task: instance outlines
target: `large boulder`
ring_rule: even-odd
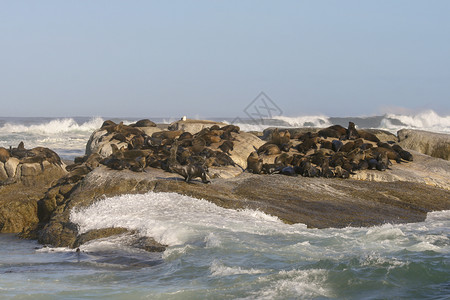
[[[216,125],[220,127],[226,126],[227,124],[220,122],[211,121],[207,120],[201,120],[185,119],[187,120],[182,120],[176,121],[170,124],[169,126],[169,130],[181,130],[186,132],[190,132],[191,134],[195,134],[199,132],[203,129],[205,128],[209,128],[215,125]]]
[[[415,151],[411,151],[415,160],[412,162],[393,163],[389,170],[385,172],[379,172],[371,170],[361,170],[350,176],[354,179],[367,181],[388,182],[398,182],[398,181],[419,183],[444,189],[450,190],[450,162],[442,159],[439,159],[428,156]]]
[[[448,160],[450,159],[450,135],[430,132],[418,130],[402,129],[397,132],[399,144],[403,147],[408,149],[417,151],[424,154],[434,157],[443,159]]]
[[[234,149],[230,152],[230,156],[236,164],[244,170],[247,168],[247,159],[249,155],[264,144],[263,140],[253,134],[245,132],[240,132],[239,134],[235,133],[232,134],[234,141]]]
[[[40,163],[22,163],[17,158],[11,157],[5,164],[7,167],[8,172],[6,172],[4,166],[0,163],[0,233],[18,233],[31,230],[35,228],[39,222],[38,213],[38,201],[43,198],[47,190],[57,182],[60,178],[66,174],[65,165],[52,164],[47,161]],[[9,176],[5,179],[5,173]]]
[[[122,147],[126,147],[128,144],[115,139],[113,139],[114,135],[113,133],[109,133],[105,130],[99,129],[92,133],[86,145],[86,155],[88,156],[94,153],[100,154],[103,157],[107,157],[112,154],[112,150],[111,145],[114,144],[120,149]]]

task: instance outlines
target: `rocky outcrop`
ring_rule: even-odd
[[[176,121],[170,124],[169,126],[169,130],[181,130],[186,132],[190,132],[191,134],[195,134],[199,132],[203,129],[205,128],[209,128],[215,125],[222,127],[227,125],[226,123],[210,121],[208,120],[203,120],[185,119],[187,120],[182,120]]]
[[[402,147],[422,153],[433,157],[440,158],[447,160],[450,160],[450,135],[446,134],[435,133],[419,130],[403,129],[399,130],[397,134],[399,143]]]
[[[450,162],[446,160],[434,158],[415,151],[411,151],[414,157],[414,161],[412,162],[393,163],[387,172],[377,172],[370,170],[359,171],[350,177],[354,179],[366,181],[391,182],[401,181],[419,183],[444,189],[450,190]]]
[[[265,143],[260,138],[250,133],[242,132],[238,134],[233,134],[234,141],[234,149],[230,152],[230,156],[236,164],[244,170],[247,168],[247,159],[250,154]]]
[[[63,176],[67,173],[64,169],[65,165],[54,164],[47,161],[39,163],[27,163],[12,156],[5,164],[0,163],[0,232],[5,233],[17,233],[29,231],[35,229],[39,222],[38,213],[38,201],[43,198],[47,190],[59,180]]]
[[[407,172],[414,164],[399,164],[396,177],[384,178],[377,177],[365,178],[370,181],[316,178],[294,177],[279,175],[268,175],[264,176],[242,173],[238,177],[214,179],[211,184],[201,184],[199,180],[187,184],[177,175],[149,167],[146,173],[138,173],[127,170],[121,171],[111,170],[103,166],[97,168],[86,176],[72,193],[63,206],[60,206],[49,222],[39,235],[39,242],[47,244],[72,247],[80,245],[81,236],[78,232],[77,226],[70,221],[70,211],[75,208],[86,207],[105,197],[127,193],[164,192],[174,192],[210,201],[222,207],[238,209],[246,208],[259,210],[278,217],[288,223],[303,223],[311,227],[323,228],[328,227],[365,226],[380,224],[387,222],[398,223],[423,221],[429,211],[450,209],[450,190],[430,186],[443,179],[435,176],[433,172],[428,175],[430,179],[427,185],[410,179],[410,175],[420,179],[422,174],[413,175],[415,171]],[[433,163],[440,164],[435,158],[425,159],[414,163],[421,165]],[[378,171],[366,171],[378,174]],[[443,166],[447,173],[447,167]]]

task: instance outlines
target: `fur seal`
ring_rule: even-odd
[[[234,143],[232,141],[226,140],[218,147],[223,151],[223,152],[229,155],[231,150],[232,152],[234,148]]]
[[[0,147],[0,161],[4,163],[10,158],[10,152],[6,149],[2,147]]]
[[[335,138],[340,138],[341,136],[341,134],[337,131],[333,129],[329,128],[325,128],[318,131],[318,135],[319,137],[328,138],[328,137]]]
[[[328,159],[325,159],[321,166],[322,171],[321,172],[321,176],[327,178],[331,178],[335,177],[335,173],[331,170],[329,166],[329,162]]]
[[[332,150],[336,152],[339,152],[341,149],[343,145],[342,141],[338,140],[333,140],[332,143]]]
[[[177,130],[167,131],[168,130],[164,131],[154,132],[151,137],[153,138],[170,139],[175,139],[179,137],[183,132],[182,130]]]
[[[319,142],[320,146],[321,144],[320,149],[330,149],[331,151],[332,147],[332,142],[327,140],[322,140],[320,141]]]
[[[207,177],[208,168],[204,165],[190,163],[186,165],[182,165],[178,163],[177,158],[177,154],[179,145],[178,141],[172,144],[170,151],[170,156],[169,156],[167,169],[172,172],[176,173],[184,177],[185,182],[189,183],[192,179],[197,178],[201,178],[203,183],[210,183]]]
[[[241,132],[240,131],[240,127],[239,126],[231,125],[226,125],[221,128],[219,128],[225,132],[232,133],[232,132],[237,133]]]
[[[275,164],[270,164],[264,163],[262,166],[262,173],[266,174],[270,174],[279,173],[281,167],[279,165]]]
[[[380,141],[377,136],[364,130],[357,130],[359,137],[369,141],[376,142],[376,143],[380,142]]]
[[[43,161],[47,161],[52,164],[61,166],[62,162],[60,158],[57,153],[52,150],[48,148],[42,147],[36,147],[34,148],[26,151],[30,154],[25,158],[21,161],[25,163],[30,162],[38,162],[42,164]]]
[[[264,144],[260,147],[259,147],[257,151],[258,155],[262,154],[271,155],[276,155],[281,153],[281,151],[279,147],[276,144],[269,142]]]
[[[205,183],[210,183],[210,182],[207,178],[207,170],[203,166],[191,164],[185,165],[175,164],[173,165],[169,165],[169,170],[180,175],[184,177],[185,181],[185,182],[189,183],[192,179],[197,178],[201,178],[202,182]]]
[[[195,153],[199,153],[203,151],[205,149],[206,145],[206,141],[202,138],[199,138],[197,137],[192,140],[192,145],[191,150]]]
[[[347,131],[347,139],[351,140],[358,139],[360,137],[357,130],[356,129],[355,124],[353,122],[349,122],[348,128]]]
[[[397,144],[396,144],[392,146],[392,149],[398,153],[402,159],[406,160],[407,161],[413,161],[413,155],[409,152],[405,150],[400,146]]]
[[[132,127],[157,127],[156,123],[148,119],[142,119],[144,120],[140,120],[135,123],[130,125]]]
[[[105,120],[107,121],[104,121],[100,128],[102,129],[109,126],[114,126],[118,125],[114,122],[110,120]]]
[[[375,147],[370,149],[376,158],[377,157],[382,153],[386,153],[388,159],[390,159],[394,160],[398,163],[400,163],[402,159],[401,157],[397,152],[392,149],[390,149],[382,147]]]
[[[192,139],[195,137],[189,132],[183,132],[178,138],[179,141],[187,140]]]
[[[290,134],[288,130],[286,130],[283,132],[279,132],[278,128],[275,128],[272,133],[271,139],[271,143],[278,145],[287,144],[291,143],[290,142]]]
[[[259,156],[257,152],[252,152],[247,159],[247,170],[253,173],[254,174],[260,174],[262,170],[263,162],[263,160],[259,158]]]
[[[340,166],[337,166],[335,169],[335,175],[337,178],[341,178],[345,179],[349,178],[349,174],[350,175],[348,171],[344,169]]]
[[[22,159],[29,156],[35,156],[25,149],[23,141],[21,141],[18,146],[19,147],[15,148],[10,147],[10,155],[19,159]]]
[[[305,139],[301,144],[297,145],[296,149],[300,152],[302,153],[306,153],[308,150],[313,149],[317,149],[317,145],[316,143],[318,138],[317,137],[313,138]]]
[[[283,153],[275,158],[275,164],[279,165],[283,165],[286,166],[291,164],[293,160],[294,157],[286,153]]]
[[[290,166],[285,166],[287,167],[282,168],[280,172],[280,174],[288,176],[297,176],[297,174],[294,169],[294,168]]]

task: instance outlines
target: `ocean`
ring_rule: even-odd
[[[177,194],[151,192],[141,195],[124,195],[103,199],[84,209],[72,211],[71,221],[77,224],[81,232],[104,227],[125,227],[135,231],[134,235],[151,237],[168,246],[166,252],[155,254],[133,247],[130,241],[134,238],[128,234],[90,242],[80,247],[81,252],[77,253],[73,249],[48,247],[31,240],[22,240],[11,234],[0,234],[0,299],[449,299],[450,291],[450,211],[431,212],[424,222],[407,224],[388,224],[364,228],[350,227],[338,229],[309,229],[303,224],[287,225],[277,218],[254,210],[232,210],[219,207],[207,201]],[[52,148],[63,158],[69,160],[84,154],[85,146],[90,134],[108,118],[95,117],[53,118],[0,118],[0,146],[8,148],[24,141],[26,148],[41,146]],[[369,117],[337,118],[324,116],[278,117],[260,123],[249,120],[239,120],[239,126],[244,130],[262,131],[265,127],[325,127],[335,123],[347,126],[349,119],[362,128],[381,128],[395,133],[400,128],[410,128],[450,134],[450,116],[440,116],[431,110],[415,115],[390,115]],[[136,118],[112,119],[117,122],[132,123]],[[175,120],[161,118],[150,118],[160,124]],[[232,122],[233,119],[214,118],[218,121]]]

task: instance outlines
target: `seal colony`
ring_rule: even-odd
[[[121,170],[128,169],[135,172],[145,172],[147,167],[157,168],[183,176],[186,182],[190,182],[195,178],[201,178],[203,183],[210,183],[208,171],[210,167],[236,166],[234,162],[229,155],[233,148],[233,134],[239,134],[239,127],[232,125],[226,125],[222,127],[215,125],[205,128],[194,134],[181,130],[157,130],[150,135],[139,129],[139,127],[155,127],[154,123],[149,120],[142,120],[130,125],[118,124],[108,120],[99,128],[106,131],[111,149],[111,153],[104,158],[99,152],[74,159],[76,163],[69,167],[68,171],[74,174],[77,172],[86,174],[94,168],[101,164],[115,170]]]
[[[295,136],[291,136],[288,130],[280,132],[277,128],[273,131],[269,141],[260,147],[248,157],[248,171],[257,174],[281,174],[291,176],[318,177],[333,178],[331,177],[347,178],[359,170],[373,170],[384,171],[391,168],[392,162],[400,163],[413,161],[413,155],[394,142],[385,143],[380,141],[375,135],[363,130],[356,130],[354,122],[350,122],[347,129],[339,125],[334,125],[323,129],[315,133],[308,132]]]

